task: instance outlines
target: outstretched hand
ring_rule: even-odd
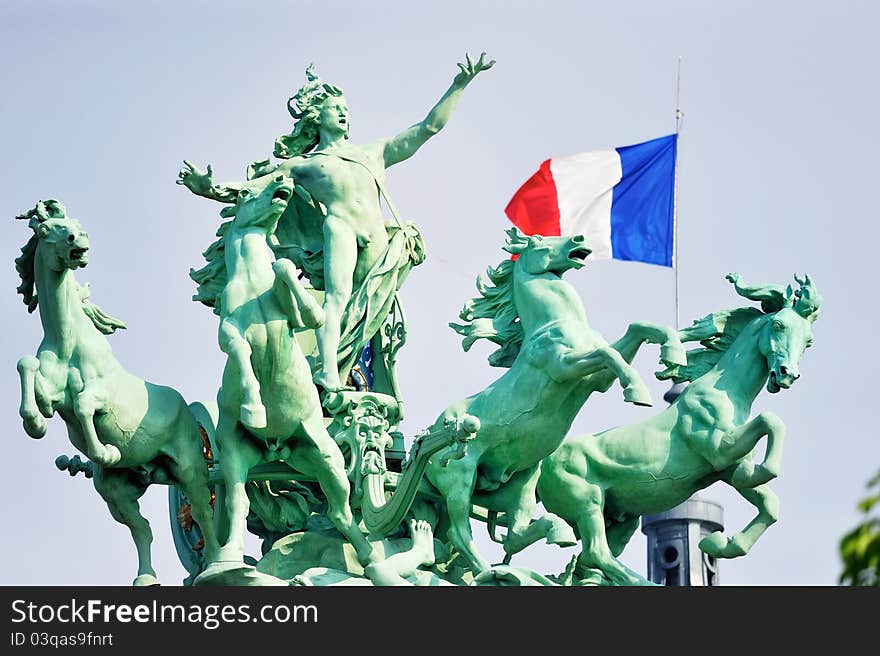
[[[457,64],[460,70],[454,79],[454,84],[462,87],[467,85],[476,75],[482,71],[487,70],[495,64],[495,60],[486,61],[486,54],[484,51],[476,62],[469,53],[466,53],[466,62]]]
[[[204,195],[210,192],[213,187],[213,172],[211,164],[207,165],[206,171],[202,171],[197,167],[188,161],[184,160],[184,166],[180,169],[176,183],[185,186],[195,194]]]
[[[740,275],[737,273],[730,273],[725,276],[725,279],[734,284],[738,284],[740,281]]]

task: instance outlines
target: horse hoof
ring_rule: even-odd
[[[160,583],[156,576],[151,574],[141,574],[135,578],[132,585],[136,587],[159,586]]]
[[[716,558],[721,557],[724,550],[727,545],[728,541],[727,537],[720,531],[716,531],[703,538],[699,543],[699,549],[708,555]]]
[[[109,445],[104,445],[103,451],[90,458],[104,468],[115,466],[121,459],[121,452],[116,446],[108,444]]]
[[[265,408],[261,405],[241,405],[240,418],[243,425],[248,428],[258,429],[267,427],[267,418]]]
[[[40,439],[45,436],[47,429],[47,421],[41,416],[31,419],[25,419],[23,422],[24,429],[28,436],[34,439]]]
[[[329,413],[334,414],[342,408],[344,404],[345,398],[338,390],[331,390],[324,387],[324,391],[319,396],[322,407],[326,409]]]
[[[743,544],[742,537],[738,535],[731,538],[726,537],[723,533],[717,531],[702,539],[699,544],[699,548],[708,555],[718,558],[723,558],[727,559],[739,557],[745,555],[749,550],[748,545]]]
[[[566,523],[563,522],[559,524],[553,524],[547,534],[546,541],[549,544],[553,544],[562,547],[569,547],[577,544],[577,539],[572,528]]]
[[[737,535],[730,539],[726,549],[724,550],[723,557],[726,558],[735,558],[743,556],[747,554],[749,550],[749,545],[743,543],[743,539]]]
[[[685,350],[681,345],[675,344],[662,345],[660,351],[660,358],[663,363],[669,366],[687,366],[687,358]]]
[[[641,406],[651,407],[653,403],[650,395],[646,388],[638,386],[624,388],[624,400],[633,404]]]

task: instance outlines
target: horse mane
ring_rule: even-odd
[[[29,313],[33,313],[36,309],[38,305],[37,294],[35,290],[35,277],[34,270],[35,256],[38,244],[38,237],[35,233],[21,249],[21,255],[15,259],[15,268],[21,280],[21,284],[17,288],[16,292],[22,295],[24,304],[26,305]]]
[[[102,311],[100,307],[88,300],[90,291],[87,283],[79,287],[79,291],[81,300],[81,307],[84,313],[91,321],[97,330],[105,335],[113,334],[118,329],[127,329],[126,324],[122,321],[111,316]]]
[[[228,282],[228,273],[225,260],[225,237],[232,222],[231,220],[221,224],[216,233],[217,239],[202,253],[208,263],[199,270],[190,269],[190,278],[198,284],[197,292],[191,299],[213,308],[215,314],[220,315],[221,311],[220,306],[221,295]]]
[[[465,304],[458,316],[465,324],[448,323],[450,327],[463,337],[463,347],[466,352],[478,339],[487,339],[501,347],[489,356],[490,366],[511,367],[518,354],[523,343],[524,334],[513,299],[513,277],[514,261],[506,260],[494,268],[490,267],[486,272],[487,280],[481,275],[476,279],[476,286],[481,295],[470,300]]]
[[[733,344],[744,329],[755,320],[767,315],[756,307],[742,307],[737,309],[715,312],[693,322],[692,326],[681,331],[683,341],[699,340],[701,348],[687,350],[687,366],[670,366],[655,375],[660,380],[672,380],[676,383],[692,382],[710,371]]]
[[[491,366],[510,368],[521,350],[524,334],[514,302],[513,289],[513,279],[514,261],[529,244],[529,237],[515,226],[505,231],[508,237],[502,249],[513,254],[513,258],[502,261],[496,268],[488,267],[486,274],[488,282],[481,275],[477,277],[476,286],[481,295],[470,300],[465,304],[458,316],[465,324],[448,323],[458,334],[464,335],[463,348],[466,353],[478,339],[486,339],[501,346],[487,358]]]

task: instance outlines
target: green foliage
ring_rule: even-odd
[[[843,537],[840,544],[840,552],[844,566],[844,570],[840,577],[840,583],[855,586],[880,586],[880,471],[868,482],[868,490],[873,492],[859,502],[858,508],[864,515],[863,521],[854,529]]]

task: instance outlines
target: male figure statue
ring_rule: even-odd
[[[322,270],[309,277],[316,288],[323,284],[325,323],[316,331],[320,365],[314,376],[315,383],[330,392],[343,388],[337,361],[342,317],[353,295],[384,256],[389,246],[388,230],[380,208],[380,196],[385,198],[399,225],[397,214],[384,189],[385,169],[412,156],[427,140],[445,126],[459,100],[463,90],[479,72],[489,69],[494,63],[483,53],[476,62],[469,54],[447,91],[423,120],[394,136],[361,146],[349,142],[349,115],[347,102],[340,88],[321,82],[311,66],[306,72],[308,81],[288,103],[289,112],[297,121],[291,134],[282,136],[276,141],[275,155],[286,160],[274,167],[263,161],[250,166],[247,182],[214,185],[210,165],[204,173],[186,161],[177,181],[197,194],[223,202],[233,202],[239,190],[246,188],[256,194],[280,173],[294,179],[299,198],[317,209],[311,219],[302,202],[291,203],[279,228],[294,225],[292,232],[299,248],[314,251],[316,241],[323,250]]]

